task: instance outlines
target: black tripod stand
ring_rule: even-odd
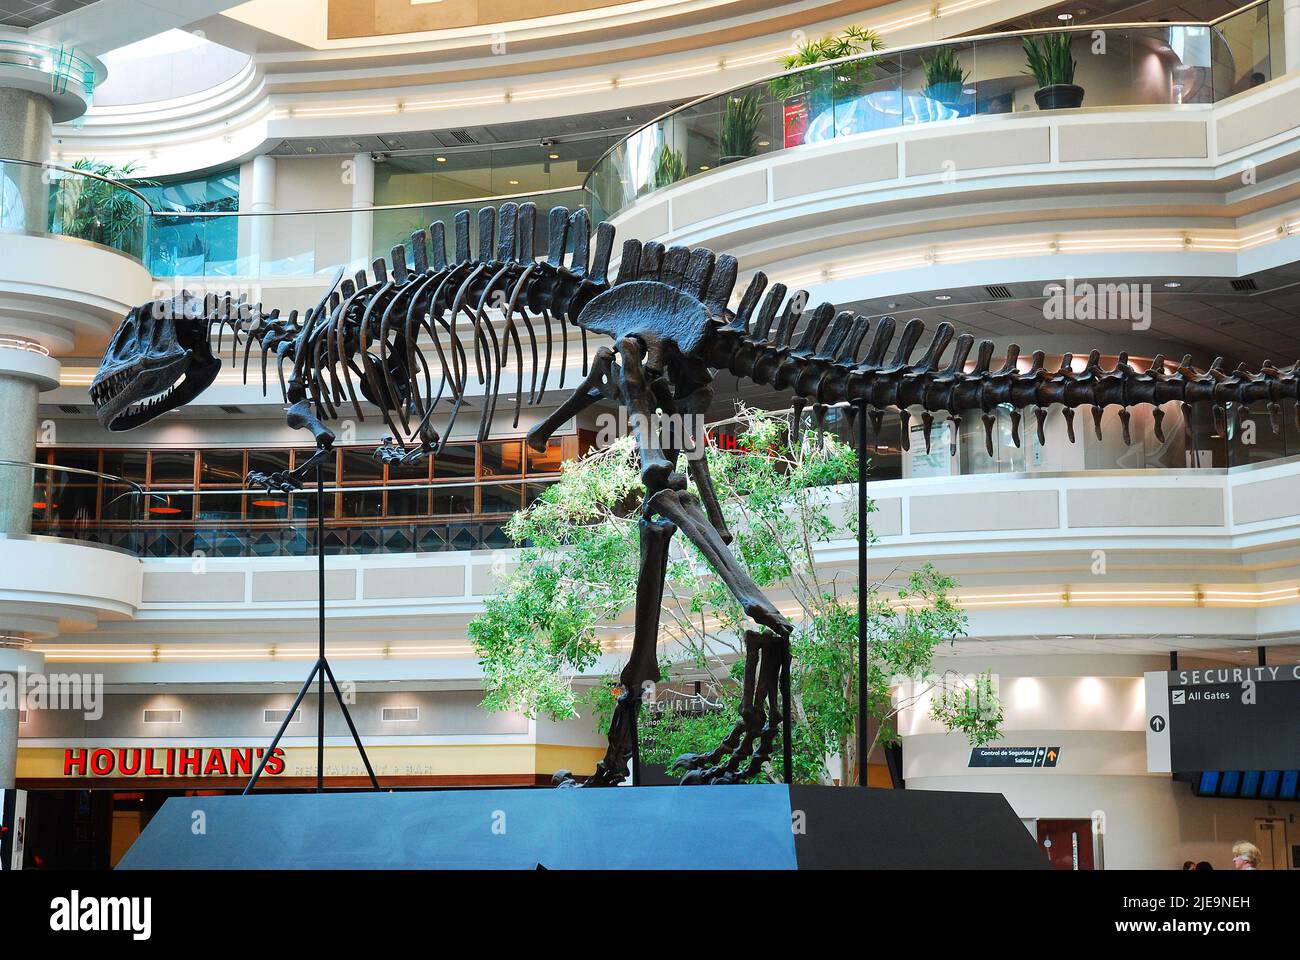
[[[315,464],[316,480],[316,549],[318,560],[318,615],[319,639],[318,656],[309,674],[242,794],[247,795],[252,791],[312,684],[316,680],[318,691],[317,762],[317,792],[324,792],[325,681],[328,680],[364,764],[373,789],[380,789],[377,779],[326,656],[325,639],[325,599],[326,595],[324,521],[324,490],[322,469],[319,461]]]

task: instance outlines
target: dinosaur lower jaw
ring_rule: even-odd
[[[157,371],[147,371],[133,375],[129,373],[117,380],[93,385],[92,396],[99,421],[107,429],[113,432],[127,431],[146,424],[172,409],[177,409],[194,398],[213,382],[219,367],[215,365],[196,370],[193,366],[182,369],[179,379],[160,377]]]

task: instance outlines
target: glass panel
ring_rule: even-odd
[[[243,514],[243,496],[238,494],[209,494],[205,493],[198,498],[198,514],[196,519],[203,521],[229,521],[241,519]]]
[[[432,465],[433,479],[475,478],[475,444],[451,444],[437,454]]]
[[[354,483],[381,484],[383,480],[383,464],[374,458],[372,448],[345,448],[342,452],[342,483]]]
[[[436,517],[466,517],[474,514],[474,488],[468,486],[443,489],[433,488],[430,515]]]
[[[512,513],[517,512],[521,506],[521,484],[510,484],[508,485],[485,485],[481,487],[481,499],[480,514],[485,515]]]
[[[214,450],[200,451],[200,484],[205,485],[232,485],[243,486],[245,479],[243,450]]]
[[[153,521],[164,522],[186,521],[192,519],[193,498],[188,496],[163,494],[150,492],[146,497],[148,519]]]
[[[334,484],[337,471],[336,467],[337,451],[331,451],[319,464],[325,485]],[[295,469],[313,456],[317,451],[313,448],[295,450],[293,463]],[[313,466],[309,482],[314,484],[315,478]]]
[[[497,443],[488,442],[480,445],[482,461],[482,477],[498,476],[517,476],[522,474],[522,441],[506,441]]]
[[[254,520],[283,520],[289,517],[289,496],[280,492],[264,493],[248,496],[248,518]]]
[[[559,439],[552,439],[548,443],[544,452],[535,451],[531,446],[525,445],[527,460],[527,470],[530,475],[556,473],[560,471],[563,458],[563,441]]]
[[[247,466],[249,472],[257,471],[268,474],[289,470],[289,451],[265,449],[248,451]]]
[[[151,485],[169,484],[190,486],[194,484],[195,452],[191,450],[181,451],[153,451],[150,478]]]
[[[386,515],[390,517],[423,517],[428,514],[429,500],[429,491],[427,487],[405,488],[396,486],[388,488],[387,495],[387,506]]]
[[[383,490],[357,490],[342,493],[342,516],[348,519],[372,517],[378,517],[382,515]]]
[[[57,465],[92,471],[99,471],[99,465],[98,450],[76,450],[56,449],[52,451],[53,455],[52,462]],[[41,455],[36,458],[41,461]],[[87,482],[82,480],[77,482]]]
[[[123,450],[112,451],[105,450],[103,456],[103,472],[108,475],[117,476],[127,480],[133,480],[143,485],[146,480],[147,458],[147,451]]]
[[[410,464],[388,464],[388,482],[408,482],[427,481],[430,474],[430,457],[425,457],[414,463]]]

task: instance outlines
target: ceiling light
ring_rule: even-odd
[[[702,171],[706,171],[710,169],[709,165],[702,165],[698,168]]]
[[[1164,282],[1164,288],[1175,289],[1181,287],[1181,282],[1175,281]]]
[[[1068,13],[1062,13],[1057,15],[1057,19],[1061,21],[1069,21],[1074,18],[1072,14]]]
[[[1075,639],[1075,635],[1057,635],[1056,638],[1058,640],[1071,640]]]
[[[560,159],[560,155],[557,153],[549,153],[548,158],[552,160],[556,160]]]
[[[936,300],[941,301],[948,301],[953,298],[949,295],[941,295],[936,295]]]
[[[444,156],[438,156],[434,159],[439,163],[443,163],[447,162],[447,158]]]
[[[760,147],[766,147],[770,146],[770,141],[766,140],[760,140],[757,145]]]
[[[508,182],[509,185],[515,186],[519,185],[520,181],[516,179],[510,179]]]

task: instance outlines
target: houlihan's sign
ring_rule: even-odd
[[[196,747],[168,747],[164,748],[69,748],[64,751],[64,777],[198,777],[251,776],[266,752],[263,748]],[[284,751],[277,747],[267,762],[264,775],[277,776],[285,772]]]

